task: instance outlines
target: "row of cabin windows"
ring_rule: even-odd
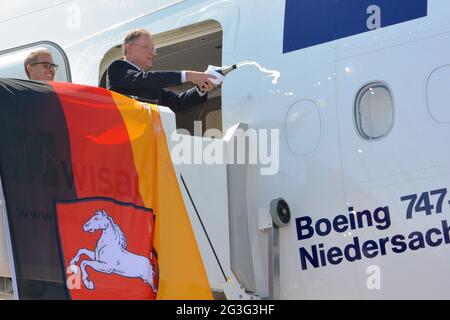
[[[387,135],[393,127],[394,115],[394,109],[392,97],[390,90],[387,85],[381,82],[373,82],[365,86],[359,91],[355,100],[354,115],[357,132],[363,139],[371,141],[379,139]],[[70,81],[70,73],[67,60],[62,50],[54,44],[49,42],[41,42],[41,43],[24,46],[15,50],[11,50],[1,55],[0,61],[1,77],[26,78],[23,68],[23,62],[24,58],[31,50],[35,50],[38,47],[44,47],[52,52],[55,62],[62,66],[61,70],[56,75],[55,81]]]

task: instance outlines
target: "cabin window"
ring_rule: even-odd
[[[356,98],[355,105],[355,122],[358,133],[364,140],[374,140],[379,139],[387,135],[393,127],[394,115],[394,107],[391,92],[389,88],[386,84],[380,82],[376,82],[364,86],[359,92]]]
[[[42,41],[33,43],[1,51],[0,52],[0,77],[22,79],[29,80],[24,69],[24,62],[27,56],[32,52],[36,50],[45,49],[51,53],[54,63],[58,65],[58,68],[55,74],[54,81],[65,82],[71,82],[71,74],[68,59],[62,48],[50,41]]]

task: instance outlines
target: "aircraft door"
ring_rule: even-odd
[[[386,48],[357,54],[348,55],[336,61],[337,101],[340,141],[342,151],[343,171],[347,193],[409,181],[416,177],[420,179],[425,172],[437,174],[448,171],[449,153],[442,146],[447,144],[448,130],[447,126],[438,126],[433,119],[427,94],[440,88],[431,81],[435,69],[448,64],[448,52],[439,48],[437,43],[448,43],[450,35],[444,35],[439,41],[429,38]],[[440,101],[438,105],[445,105],[445,101]]]
[[[448,173],[450,169],[450,154],[447,147],[450,129],[447,116],[448,108],[449,59],[448,52],[450,37],[448,33],[437,36],[394,44],[390,42],[381,47],[380,43],[376,44],[338,50],[336,63],[337,107],[345,198],[348,207],[356,212],[364,210],[374,211],[377,207],[388,207],[390,212],[390,228],[381,231],[367,225],[351,233],[360,237],[360,241],[375,239],[425,230],[440,224],[440,215],[425,215],[422,211],[407,219],[407,202],[401,200],[405,196],[448,187]],[[438,288],[449,281],[448,266],[439,255],[429,251],[426,256],[401,254],[392,259],[392,252],[377,260],[376,264],[383,270],[382,291],[368,290],[365,284],[367,267],[375,262],[367,260],[355,265],[361,268],[358,281],[365,298],[375,298],[377,293],[387,297],[397,297],[423,298],[422,292],[433,292],[438,296]],[[435,277],[424,276],[423,260],[429,265],[438,266],[433,270]],[[410,281],[411,277],[415,278],[415,285],[420,291],[408,291],[408,286],[399,285]]]
[[[54,63],[58,65],[58,67],[55,73],[55,77],[54,81],[63,82],[71,82],[71,73],[68,59],[63,49],[58,45],[49,41],[42,41],[33,43],[1,51],[0,52],[0,77],[7,78],[28,79],[24,67],[24,62],[27,56],[33,51],[45,49],[51,53]]]

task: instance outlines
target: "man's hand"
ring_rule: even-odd
[[[214,79],[217,78],[213,75],[207,74],[203,72],[187,71],[186,72],[186,80],[195,84],[201,91],[208,92],[212,90],[215,86],[214,85],[211,81],[210,79]]]

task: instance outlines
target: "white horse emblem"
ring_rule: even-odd
[[[92,260],[83,260],[80,265],[83,282],[87,289],[91,290],[95,289],[93,281],[88,279],[89,276],[85,267],[90,267],[96,271],[109,274],[113,273],[130,278],[141,278],[145,283],[149,284],[156,294],[156,290],[154,282],[155,273],[149,259],[146,257],[134,254],[126,250],[127,245],[127,241],[121,229],[104,210],[97,210],[93,216],[84,224],[83,229],[86,232],[94,232],[98,230],[102,230],[102,234],[97,243],[95,251],[91,251],[86,249],[80,249],[75,257],[70,262],[70,267],[74,273],[78,273],[78,268],[76,264],[79,260],[81,255],[86,255]]]

